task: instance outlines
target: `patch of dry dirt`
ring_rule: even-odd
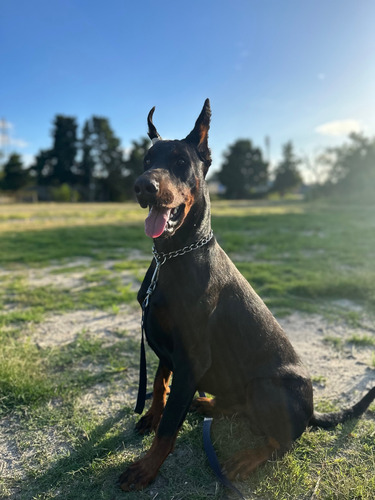
[[[322,382],[314,383],[314,399],[323,399],[336,400],[345,404],[358,400],[365,390],[375,386],[375,370],[371,365],[374,348],[370,347],[357,348],[344,343],[352,334],[360,334],[375,335],[371,330],[359,330],[349,326],[343,322],[329,322],[319,315],[305,315],[298,313],[293,314],[279,321],[314,379],[321,378]],[[328,337],[332,337],[340,339],[344,342],[343,347],[339,349],[334,347],[324,339]]]
[[[121,277],[124,284],[132,284],[134,290],[138,290],[139,286],[139,282],[134,278],[134,274],[127,270],[114,270],[114,265],[119,262],[115,260],[109,260],[100,266],[92,267],[92,259],[88,258],[75,259],[70,262],[63,265],[59,264],[49,266],[41,269],[35,268],[31,268],[27,271],[23,270],[10,270],[0,269],[0,278],[5,277],[20,278],[26,281],[31,288],[51,286],[61,289],[68,289],[76,292],[82,288],[86,288],[97,283],[90,284],[84,278],[92,272],[103,270],[109,271],[117,277]],[[128,253],[132,256],[132,260],[145,259],[140,252],[133,250]]]
[[[86,335],[91,335],[96,338],[104,339],[109,343],[115,342],[118,338],[115,332],[126,331],[127,335],[136,336],[140,330],[140,312],[136,309],[124,305],[117,314],[109,312],[86,310],[82,310],[70,312],[63,314],[54,314],[47,316],[46,320],[36,327],[32,335],[32,339],[39,347],[44,348],[64,345],[73,342],[81,332],[85,332]]]
[[[0,420],[0,474],[2,478],[7,478],[9,477],[18,478],[23,475],[22,460],[22,454],[18,449],[15,438],[18,427],[15,421],[7,417]]]

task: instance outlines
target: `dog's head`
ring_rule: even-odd
[[[148,134],[153,143],[144,159],[144,173],[136,180],[134,188],[137,199],[142,208],[149,207],[150,211],[145,223],[145,230],[147,235],[153,238],[172,236],[184,222],[191,208],[202,191],[202,186],[209,167],[211,163],[211,157],[208,145],[208,135],[211,113],[209,100],[207,98],[202,110],[195,124],[194,128],[184,140],[163,140],[157,131],[152,120],[155,107],[150,112],[148,116]]]

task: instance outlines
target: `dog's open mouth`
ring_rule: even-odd
[[[145,221],[145,231],[146,235],[152,238],[157,238],[164,233],[173,233],[180,220],[183,213],[185,205],[183,204],[179,206],[174,208],[159,207],[154,205],[150,208],[149,213]]]

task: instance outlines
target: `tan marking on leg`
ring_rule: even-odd
[[[240,479],[244,479],[250,475],[255,469],[270,458],[274,452],[280,448],[280,446],[278,442],[272,438],[270,438],[267,445],[256,448],[255,449],[243,450],[237,453],[224,464],[224,469],[227,475],[230,480]]]
[[[166,397],[169,392],[169,382],[172,372],[165,367],[162,367],[154,380],[153,395],[152,403],[150,408],[142,418],[138,422],[136,425],[136,429],[139,434],[144,434],[156,430],[158,426],[166,404]]]

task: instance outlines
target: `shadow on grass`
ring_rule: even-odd
[[[222,498],[221,493],[217,497],[214,475],[208,466],[202,448],[192,453],[191,442],[192,435],[199,434],[199,441],[201,437],[201,429],[188,429],[180,441],[178,447],[168,461],[154,483],[143,491],[123,492],[118,483],[119,476],[132,461],[137,458],[141,448],[141,439],[134,431],[133,408],[125,408],[95,428],[87,442],[83,443],[67,456],[56,461],[46,472],[27,479],[27,487],[17,496],[17,500],[46,500],[52,498],[62,500],[131,500],[157,498],[161,499],[177,498],[183,493],[183,498],[194,500],[205,498]],[[125,429],[120,425],[123,421]]]
[[[124,498],[124,494],[117,483],[118,477],[130,461],[139,454],[142,448],[142,439],[134,431],[134,416],[133,408],[126,406],[92,429],[87,440],[81,439],[73,444],[74,448],[63,456],[54,457],[48,469],[39,473],[33,462],[28,472],[27,484],[24,480],[15,498],[19,500],[46,500],[52,498],[63,500],[111,500]],[[132,387],[132,382],[123,376],[123,371],[119,372],[111,370],[92,374],[88,369],[72,370],[77,365],[99,365],[109,366],[113,356],[118,359],[121,367],[127,362],[126,372],[129,368],[138,367],[138,361],[119,356],[121,352],[127,353],[138,352],[139,343],[132,338],[120,341],[112,346],[103,347],[101,342],[79,337],[76,341],[49,354],[57,393],[64,399],[64,391],[68,391],[68,397],[64,408],[71,407],[66,422],[71,418],[80,418],[79,415],[70,414],[74,409],[73,399],[79,398],[83,391],[97,385],[110,383],[121,377],[125,386]],[[40,426],[50,426],[50,416],[47,411],[39,415]],[[138,498],[150,498],[149,494],[136,492],[127,495],[127,500]],[[153,356],[149,356],[150,373],[154,371],[156,362]],[[87,419],[87,414],[82,414],[82,418]]]
[[[128,418],[134,413],[129,407],[121,410],[113,417],[107,419],[92,432],[88,441],[81,444],[67,456],[56,461],[46,472],[28,480],[27,492],[23,492],[18,498],[25,500],[51,498],[57,498],[67,500],[72,499],[96,499],[100,498],[111,499],[117,498],[116,493],[122,494],[117,483],[117,478],[124,467],[110,462],[111,457],[123,442],[134,441],[133,420]],[[127,419],[127,427],[133,427],[123,430],[118,427],[123,419]],[[107,433],[111,436],[106,437]]]

